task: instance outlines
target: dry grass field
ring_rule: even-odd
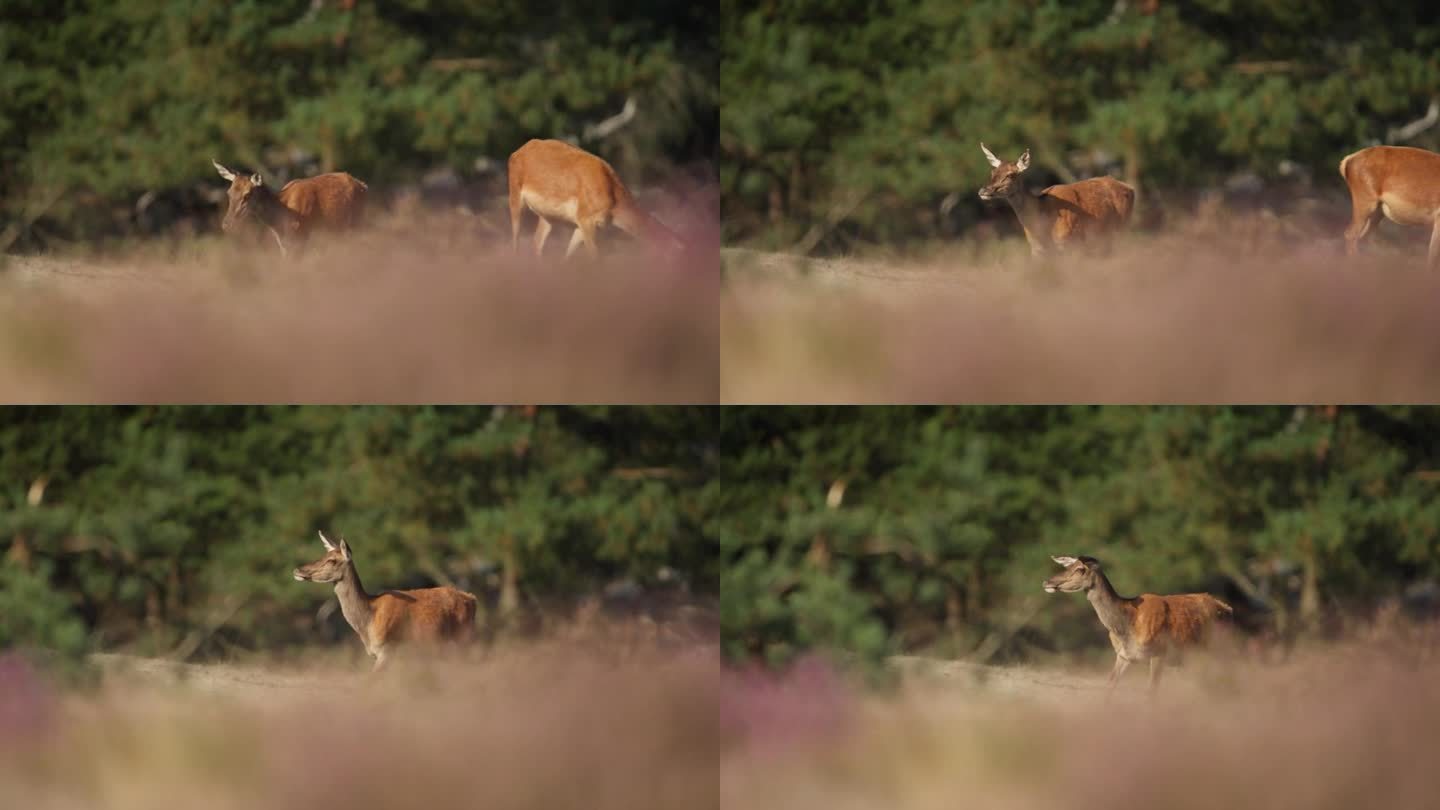
[[[690,240],[690,250],[677,262],[665,262],[633,240],[613,235],[599,260],[560,261],[569,230],[558,227],[543,261],[510,252],[508,226],[502,237],[485,218],[450,215],[392,215],[351,240],[320,244],[298,262],[283,262],[273,242],[200,238],[178,242],[154,242],[102,255],[6,257],[0,263],[0,397],[9,402],[317,402],[426,403],[451,402],[715,402],[718,395],[718,224],[709,211],[667,211],[666,218]]]
[[[1440,752],[1440,665],[1432,655],[1434,635],[1424,648],[1359,642],[1302,651],[1284,663],[1196,661],[1168,674],[1157,696],[1146,696],[1144,675],[1132,671],[1111,701],[1104,699],[1104,670],[1037,667],[988,667],[909,660],[903,685],[894,694],[868,694],[853,688],[825,667],[813,662],[780,679],[726,672],[721,699],[721,802],[726,807],[798,810],[985,808],[1157,808],[1272,807],[1277,808],[1426,807],[1434,804],[1433,762]]]
[[[963,244],[922,257],[864,257],[809,260],[737,249],[722,251],[721,338],[721,402],[1211,403],[1429,401],[1440,397],[1440,274],[1426,272],[1424,236],[1391,228],[1354,261],[1346,258],[1336,235],[1239,221],[1212,228],[1133,236],[1110,256],[1032,262],[1022,240],[1008,240],[998,249]]]
[[[192,665],[106,655],[93,661],[104,674],[97,687],[69,689],[55,685],[13,653],[0,659],[0,806],[44,810],[165,810],[169,808],[256,808],[301,810],[480,806],[523,810],[716,808],[718,652],[713,642],[674,648],[652,645],[612,646],[548,641],[511,644],[457,660],[412,663],[376,675],[323,654],[282,663]]]

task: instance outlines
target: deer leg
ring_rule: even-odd
[[[1428,268],[1432,270],[1440,269],[1440,215],[1436,216],[1429,245],[1428,256]]]
[[[512,253],[519,254],[518,241],[521,222],[524,210],[523,205],[518,189],[512,186],[509,198],[509,204],[510,220],[512,228]]]
[[[1381,216],[1378,199],[1367,193],[1352,191],[1352,221],[1345,231],[1346,249],[1347,255],[1352,256],[1357,255],[1359,241],[1364,238]]]
[[[565,258],[570,258],[575,251],[579,248],[581,244],[585,242],[585,235],[584,231],[581,227],[577,226],[573,233],[565,253]]]
[[[272,227],[270,231],[277,244],[278,245],[282,255],[282,259],[287,258],[289,254],[283,239],[279,231]]]
[[[1155,694],[1164,668],[1164,658],[1157,656],[1150,659],[1149,666],[1149,689],[1152,696]]]
[[[543,216],[537,215],[538,219],[534,235],[534,253],[537,257],[542,255],[545,242],[548,238],[552,225],[550,221]]]
[[[595,223],[591,223],[586,226],[582,226],[580,230],[584,235],[584,242],[589,256],[593,259],[598,258],[599,253],[597,238],[599,228]]]
[[[372,672],[379,672],[385,665],[388,659],[388,655],[384,648],[378,648],[374,653],[376,660],[372,668]]]
[[[1112,693],[1118,682],[1130,664],[1129,660],[1117,655],[1115,663],[1107,682],[1107,687]]]

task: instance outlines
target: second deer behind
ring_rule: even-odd
[[[598,252],[596,240],[600,230],[610,224],[631,235],[674,256],[684,250],[684,243],[675,233],[641,209],[609,163],[597,156],[562,141],[533,139],[517,149],[508,160],[509,211],[512,228],[512,248],[518,253],[521,218],[527,209],[538,217],[534,238],[534,254],[540,256],[554,221],[575,225],[575,229],[565,254],[568,258],[582,243],[593,258]]]

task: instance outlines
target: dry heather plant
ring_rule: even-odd
[[[169,256],[149,245],[132,254],[76,259],[14,258],[0,289],[0,390],[8,401],[187,402],[241,401],[429,403],[455,401],[713,402],[718,395],[718,225],[699,211],[675,215],[692,242],[683,255],[667,259],[621,236],[597,259],[515,256],[500,233],[484,234],[485,217],[383,218],[346,239],[313,239],[302,260],[282,260],[273,244],[213,240],[180,243]]]
[[[1344,257],[1339,238],[1293,233],[1287,223],[1258,219],[1242,229],[1229,217],[1214,234],[1176,232],[1124,240],[1107,258],[1068,257],[1048,262],[1013,256],[987,261],[963,252],[920,260],[851,258],[793,263],[782,257],[761,254],[728,261],[721,307],[722,402],[1157,402],[1421,401],[1440,397],[1440,322],[1430,314],[1440,296],[1440,274],[1425,270],[1424,248],[1376,245],[1354,258]]]
[[[315,665],[274,673],[251,667],[204,667],[178,683],[110,679],[94,693],[59,693],[31,671],[1,679],[0,697],[0,805],[10,807],[160,810],[195,807],[318,810],[472,805],[521,810],[718,808],[715,779],[718,652],[713,643],[674,650],[638,649],[623,657],[603,658],[561,641],[494,648],[479,661],[431,661],[421,668],[400,660],[377,677]]]
[[[1014,808],[1053,807],[1058,798],[1072,808],[1218,807],[1425,807],[1434,801],[1429,764],[1440,752],[1440,674],[1433,657],[1363,640],[1304,648],[1282,665],[1261,666],[1226,660],[1178,676],[1187,689],[1165,691],[1155,698],[1105,702],[1101,675],[1040,668],[999,668],[983,683],[952,677],[914,680],[894,695],[863,695],[847,689],[817,689],[814,672],[757,683],[731,673],[722,682],[721,802],[726,806],[796,810],[877,807],[924,810],[965,806]]]

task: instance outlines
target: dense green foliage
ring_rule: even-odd
[[[839,649],[870,657],[917,649],[1001,657],[1104,643],[1090,607],[1080,597],[1044,594],[1039,583],[1057,570],[1049,555],[1097,555],[1121,594],[1212,589],[1264,616],[1269,626],[1299,630],[1402,592],[1406,586],[1440,576],[1440,479],[1440,408],[1005,407],[723,409],[722,413],[724,505],[714,523],[722,554],[722,630],[726,657],[782,661],[804,649]]]
[[[707,408],[251,407],[67,407],[0,409],[0,646],[35,645],[73,651],[89,645],[201,653],[266,648],[315,638],[305,614],[332,597],[328,588],[292,581],[291,568],[322,556],[317,529],[349,539],[369,589],[448,583],[474,590],[502,614],[512,606],[577,599],[623,578],[645,587],[672,587],[676,572],[692,593],[713,596],[718,582],[717,550],[705,533],[718,414]]]
[[[835,251],[859,243],[934,237],[981,216],[975,192],[988,176],[981,140],[1009,161],[1031,148],[1038,182],[1112,172],[1139,186],[1142,202],[1160,203],[1166,191],[1217,185],[1231,172],[1248,169],[1273,180],[1287,160],[1311,170],[1315,183],[1340,187],[1335,167],[1342,156],[1366,144],[1392,141],[1392,130],[1423,116],[1440,83],[1440,25],[1424,4],[1203,0],[1184,3],[1147,0],[857,0],[839,4],[800,0],[722,0],[721,157],[726,240],[799,241]],[[1440,128],[1432,128],[1405,142],[1433,148],[1440,144]],[[961,206],[942,216],[940,202],[954,191]]]
[[[47,226],[81,237],[114,226],[116,216],[145,191],[183,187],[215,176],[208,159],[277,171],[272,156],[297,150],[317,156],[321,170],[343,168],[373,182],[393,183],[440,164],[466,172],[479,157],[501,162],[528,138],[573,135],[612,161],[624,176],[646,178],[660,165],[714,159],[719,99],[716,9],[711,5],[656,2],[559,2],[542,7],[512,0],[327,0],[200,2],[189,0],[9,0],[0,6],[0,215],[11,223],[43,214]],[[628,97],[636,103],[636,119],[602,140],[585,139],[585,127],[619,113]]]

